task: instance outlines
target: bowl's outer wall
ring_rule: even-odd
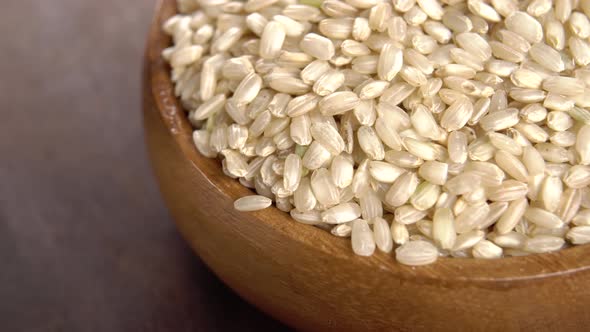
[[[183,236],[210,268],[226,283],[243,297],[266,312],[298,329],[325,331],[356,331],[371,330],[394,331],[546,331],[584,330],[590,320],[590,278],[588,251],[586,247],[567,250],[561,253],[504,259],[491,262],[454,259],[444,259],[430,266],[415,268],[398,265],[390,255],[379,253],[370,258],[352,256],[348,241],[334,238],[317,229],[294,222],[285,214],[273,208],[251,213],[241,213],[233,210],[233,199],[251,193],[236,181],[228,178],[221,172],[218,161],[200,157],[192,144],[190,127],[173,93],[168,68],[160,57],[160,51],[170,42],[158,29],[164,19],[174,13],[174,0],[162,0],[150,33],[144,73],[144,117],[147,145],[162,194]]]

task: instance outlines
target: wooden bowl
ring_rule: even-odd
[[[233,200],[253,193],[222,173],[219,161],[201,157],[191,142],[192,129],[174,93],[168,67],[159,55],[170,42],[160,29],[163,21],[175,13],[175,0],[161,0],[149,34],[143,80],[144,116],[147,144],[162,194],[183,236],[202,259],[226,284],[251,303],[281,321],[302,330],[343,331],[386,330],[412,331],[459,330],[549,331],[580,330],[590,323],[590,267],[590,248],[586,246],[575,247],[554,253],[490,260],[440,258],[435,264],[416,268],[399,265],[391,255],[378,253],[369,258],[354,256],[349,240],[336,238],[322,230],[295,222],[285,213],[273,207],[253,213],[241,213],[233,209]]]

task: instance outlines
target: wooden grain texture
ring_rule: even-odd
[[[287,329],[242,300],[219,281],[181,239],[162,201],[146,156],[141,113],[141,66],[146,38],[155,4],[155,0],[1,0],[0,6],[0,205],[0,332],[103,332],[282,331]]]
[[[309,330],[358,331],[362,330],[445,331],[465,330],[470,331],[548,331],[581,330],[590,322],[590,311],[583,305],[590,300],[590,247],[582,246],[554,253],[489,261],[483,260],[441,259],[435,264],[418,268],[407,267],[396,263],[391,256],[380,253],[368,258],[355,257],[347,240],[335,238],[321,230],[294,222],[276,208],[250,213],[240,213],[232,209],[233,199],[251,193],[236,181],[223,176],[218,161],[201,157],[192,145],[190,126],[174,95],[167,67],[160,57],[160,51],[170,43],[159,28],[163,20],[174,13],[174,0],[164,0],[151,29],[147,57],[145,120],[150,152],[164,197],[183,235],[206,263],[231,287],[248,300],[279,319],[299,328]]]

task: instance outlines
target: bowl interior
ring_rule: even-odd
[[[353,254],[349,240],[335,237],[321,229],[301,224],[291,219],[289,215],[273,207],[255,213],[258,219],[269,226],[322,255],[329,255],[349,259],[351,263],[366,268],[384,270],[401,279],[421,280],[441,283],[455,281],[474,283],[484,286],[491,283],[514,282],[522,282],[567,274],[587,269],[590,265],[590,246],[585,245],[568,248],[557,252],[517,257],[510,257],[493,260],[448,258],[442,257],[434,264],[420,267],[410,267],[397,263],[392,254],[386,254],[377,251],[372,257],[359,257]],[[238,181],[225,176],[222,172],[219,161],[200,156],[192,141],[192,128],[181,105],[175,95],[169,67],[161,57],[162,50],[170,45],[170,39],[162,31],[161,26],[165,20],[176,13],[176,0],[160,0],[155,18],[151,26],[146,55],[148,70],[146,79],[150,80],[153,95],[157,108],[166,127],[189,162],[221,192],[229,199],[233,200],[245,195],[253,194],[250,190],[240,185]]]

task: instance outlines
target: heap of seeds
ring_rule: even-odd
[[[223,172],[259,194],[238,199],[234,206],[240,211],[254,211],[274,205],[299,222],[320,227],[339,237],[351,237],[352,249],[357,255],[371,256],[376,248],[389,254],[394,248],[397,261],[410,265],[432,264],[439,256],[490,258],[556,251],[568,245],[590,243],[590,69],[590,0],[474,1],[448,0],[299,0],[178,0],[179,14],[166,21],[163,29],[173,37],[174,45],[163,52],[163,57],[170,63],[176,91],[194,127],[194,143],[203,156],[222,159]]]

